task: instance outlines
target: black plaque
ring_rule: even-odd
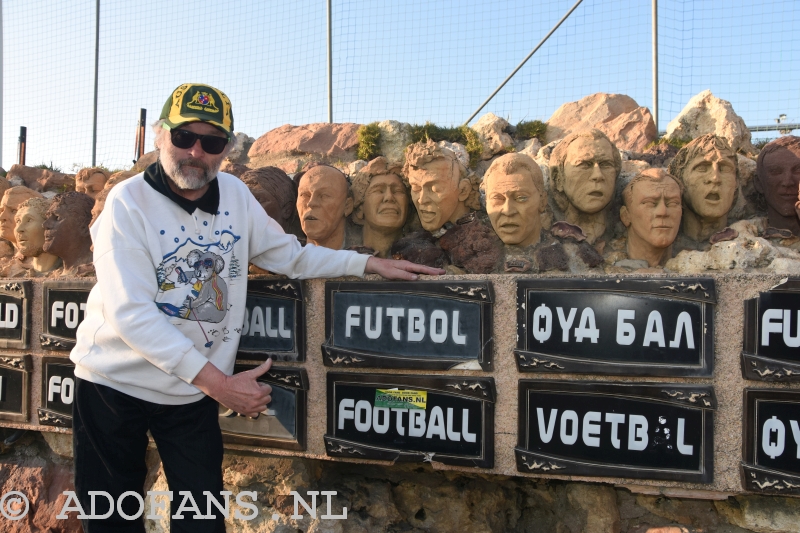
[[[75,346],[77,326],[84,320],[88,295],[95,281],[44,281],[43,286],[43,333],[39,335],[42,348],[52,350],[69,351]]]
[[[31,321],[31,307],[32,287],[30,281],[21,281],[1,280],[0,285],[0,348],[7,348],[28,349],[30,341]]]
[[[340,373],[327,373],[327,433],[324,438],[328,456],[377,459],[391,461],[428,462],[434,461],[448,464],[492,468],[494,464],[494,413],[495,387],[493,378],[486,378]],[[407,399],[411,397],[425,400],[411,405]]]
[[[518,471],[526,473],[597,476],[709,483],[713,482],[713,413],[716,403],[712,387],[670,384],[621,384],[532,380],[521,380],[519,386],[518,446],[515,450]]]
[[[254,446],[296,450],[306,450],[306,425],[308,378],[305,369],[291,368],[272,368],[257,380],[272,386],[272,400],[266,411],[254,419],[239,414],[220,405],[219,420],[224,442]],[[255,365],[237,365],[233,368],[235,373],[253,369]]]
[[[515,356],[519,372],[562,373],[584,373],[614,375],[657,376],[711,376],[713,369],[713,305],[716,301],[714,279],[541,279],[519,280],[517,284],[518,334]]]
[[[428,369],[447,369],[492,370],[492,313],[493,291],[489,281],[448,281],[400,282],[327,282],[325,286],[326,326],[326,342],[322,345],[323,361],[326,366]]]
[[[302,284],[299,280],[281,280],[249,280],[248,285],[245,317],[238,349],[237,359],[242,360],[264,361],[269,358],[278,361],[305,361],[305,326]]]
[[[777,389],[745,389],[744,395],[743,454],[742,471],[742,482],[745,489],[750,491],[786,495],[800,495],[800,391]]]
[[[20,355],[0,354],[0,420],[5,420],[17,422],[27,422],[29,417],[30,387],[32,364],[30,355]]]
[[[751,380],[791,382],[800,381],[800,279],[794,278],[784,282],[761,294],[756,298],[744,301],[744,336],[741,362],[743,378]]]
[[[38,410],[39,424],[60,427],[72,427],[72,406],[74,398],[76,381],[74,374],[74,365],[67,357],[43,357],[42,365],[41,406]]]

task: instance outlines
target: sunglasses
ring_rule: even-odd
[[[179,129],[175,129],[170,131],[172,144],[177,148],[188,149],[195,145],[196,142],[199,138],[202,149],[207,153],[214,155],[222,153],[229,141],[227,137],[222,137],[211,135],[201,135],[187,130]]]
[[[198,261],[194,264],[190,266],[193,268],[197,268],[201,266],[203,266],[207,268],[210,268],[214,266],[214,261],[208,258],[202,261]]]

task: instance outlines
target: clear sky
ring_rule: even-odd
[[[187,81],[210,83],[226,92],[233,102],[235,129],[256,137],[280,125],[327,121],[326,34],[326,0],[181,2],[165,0],[101,0],[100,60],[97,162],[113,169],[129,167],[134,154],[135,128],[140,108],[147,108],[149,122],[155,121],[166,98],[177,85]],[[465,120],[568,10],[576,0],[409,0],[403,1],[333,0],[333,121],[365,123],[385,119],[456,126]],[[659,0],[659,127],[662,131],[693,95],[705,89],[729,101],[749,125],[770,124],[782,112],[790,122],[800,122],[800,4],[795,0]],[[3,0],[3,117],[2,164],[7,169],[16,161],[18,126],[28,126],[27,164],[52,163],[66,171],[91,163],[95,0]],[[562,104],[596,92],[625,93],[644,106],[652,107],[651,0],[586,0],[485,109],[512,121],[546,119]],[[147,149],[152,149],[152,135],[148,129]]]

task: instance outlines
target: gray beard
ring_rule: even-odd
[[[188,158],[176,161],[162,158],[161,162],[166,173],[179,189],[184,190],[196,190],[205,186],[213,180],[219,171],[221,164],[212,169],[203,162],[193,158]],[[203,168],[202,173],[197,167]]]

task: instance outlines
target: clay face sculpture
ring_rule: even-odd
[[[92,225],[103,210],[106,199],[110,191],[115,185],[136,175],[138,173],[134,171],[120,171],[111,175],[104,185],[103,190],[98,193],[95,197],[95,203],[91,210],[92,217],[89,226]]]
[[[410,186],[412,202],[416,208],[423,228],[433,233],[441,229],[447,222],[454,223],[472,209],[479,209],[477,184],[467,177],[467,169],[457,158],[452,150],[429,141],[425,143],[416,143],[409,146],[406,151],[406,160],[402,171]]]
[[[620,210],[620,218],[628,230],[627,252],[629,259],[644,259],[652,267],[662,264],[669,256],[668,252],[677,235],[680,225],[682,210],[681,202],[682,188],[678,181],[662,169],[648,169],[633,178],[623,191],[624,204]]]
[[[31,198],[42,198],[42,195],[24,186],[15,186],[5,191],[0,206],[0,235],[3,239],[7,240],[16,245],[16,240],[14,234],[15,223],[14,218],[19,206],[25,201]]]
[[[683,199],[686,208],[683,214],[683,231],[690,238],[698,242],[707,240],[710,236],[727,226],[727,216],[735,201],[738,189],[737,183],[738,167],[736,156],[725,138],[711,134],[707,134],[695,139],[681,149],[669,165],[669,173],[677,178],[684,186]]]
[[[409,212],[410,202],[409,192],[403,181],[400,165],[389,165],[385,157],[379,157],[373,160],[353,177],[352,189],[354,197],[354,210],[352,218],[355,223],[363,226],[362,235],[362,244],[376,251],[380,257],[387,257],[392,244],[400,238]]]
[[[621,170],[621,158],[615,145],[599,130],[593,129],[572,134],[563,139],[553,150],[550,161],[555,193],[555,199],[560,208],[564,210],[566,219],[569,223],[580,226],[587,236],[587,241],[591,243],[604,234],[606,229],[606,210],[613,197],[616,180]]]
[[[97,167],[81,169],[76,175],[75,180],[75,191],[84,193],[95,199],[98,193],[102,191],[110,175],[106,170]]]
[[[45,273],[53,270],[59,266],[60,262],[58,256],[43,252],[44,234],[43,224],[46,212],[52,201],[42,198],[32,198],[21,204],[15,216],[15,235],[17,242],[17,248],[19,255],[23,258],[32,258],[31,265],[34,273]]]
[[[345,219],[353,210],[353,200],[349,193],[349,187],[345,175],[335,168],[323,165],[319,165],[312,168],[303,174],[299,181],[298,190],[297,208],[303,231],[306,235],[309,243],[334,249],[341,249],[344,243],[345,233]]]
[[[784,136],[769,143],[762,148],[757,160],[757,174],[754,184],[757,191],[764,195],[766,200],[769,226],[781,229],[789,229],[796,236],[800,236],[800,220],[796,211],[795,205],[798,201],[798,189],[800,185],[800,137],[794,136]]]
[[[541,215],[546,207],[543,178],[540,168],[530,157],[522,154],[506,154],[495,160],[486,172],[481,187],[486,191],[486,208],[493,228],[502,241],[508,245],[528,246],[539,242],[541,229]]]
[[[65,273],[73,270],[77,267],[92,262],[91,239],[89,232],[89,224],[92,217],[91,213],[94,202],[91,197],[82,193],[74,192],[66,192],[56,196],[47,212],[43,225],[44,229],[44,251],[58,256],[63,260]]]
[[[297,215],[296,205],[297,197],[296,186],[286,173],[276,167],[263,167],[243,173],[240,179],[247,185],[251,192],[270,217],[274,219],[287,233],[291,233],[296,229]]]

